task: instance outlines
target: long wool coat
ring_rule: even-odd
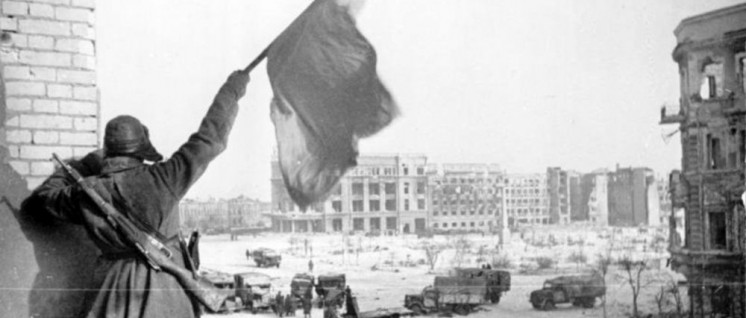
[[[204,172],[209,162],[225,149],[228,136],[237,113],[237,102],[245,90],[229,80],[220,89],[199,128],[168,160],[150,165],[133,158],[121,157],[108,158],[97,163],[93,155],[86,156],[83,160],[71,162],[86,177],[86,181],[97,189],[105,188],[112,195],[108,198],[101,190],[97,191],[122,213],[145,224],[158,231],[162,237],[171,238],[179,233],[178,203],[190,187]],[[95,279],[102,282],[101,288],[88,294],[84,317],[196,317],[198,314],[189,297],[174,277],[164,272],[157,272],[149,268],[119,236],[115,230],[107,223],[98,209],[77,184],[61,171],[57,171],[35,190],[31,198],[44,207],[45,214],[84,226],[89,236],[102,253],[97,262]]]

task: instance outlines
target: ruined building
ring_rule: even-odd
[[[431,175],[431,193],[432,212],[430,218],[432,228],[447,231],[499,231],[499,226],[504,223],[502,219],[505,210],[504,203],[505,194],[503,194],[505,173],[497,164],[474,164],[464,163],[462,164],[443,164],[440,173]]]
[[[549,167],[547,170],[547,180],[549,199],[549,204],[550,224],[566,224],[570,223],[571,211],[571,187],[570,176],[574,173],[557,167]]]
[[[674,32],[677,42],[672,57],[679,67],[681,97],[679,111],[661,108],[661,124],[679,124],[682,149],[682,170],[671,175],[672,206],[684,209],[684,238],[671,237],[671,267],[687,276],[692,317],[702,317],[717,314],[732,317],[745,317],[744,270],[743,248],[744,212],[740,197],[744,190],[744,168],[746,132],[746,102],[744,74],[746,70],[746,3],[683,19]],[[677,224],[670,220],[671,228],[675,229]]]
[[[519,174],[509,173],[505,180],[505,203],[507,215],[507,223],[509,227],[513,228],[523,225],[551,224],[549,212],[549,200],[547,182],[547,175],[542,173],[526,174]]]
[[[656,182],[654,174],[652,170],[648,168],[636,167],[623,168],[617,167],[616,171],[608,173],[608,221],[610,226],[639,226],[644,225],[655,226],[659,225],[659,201]]]

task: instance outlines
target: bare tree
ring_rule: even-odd
[[[654,299],[656,303],[658,311],[658,317],[663,317],[664,310],[664,306],[666,306],[667,305],[669,301],[668,296],[669,295],[667,289],[666,291],[666,287],[662,285],[660,288],[659,292],[654,295]]]
[[[455,255],[453,260],[456,266],[456,267],[460,267],[464,261],[466,256],[470,251],[472,247],[473,243],[464,236],[460,236],[455,242],[454,245],[455,251]]]
[[[681,295],[678,284],[672,277],[668,283],[668,287],[667,292],[673,297],[676,308],[677,317],[679,318],[683,317],[683,304]]]
[[[435,264],[436,264],[440,254],[443,250],[443,246],[438,244],[427,241],[424,241],[419,247],[425,252],[426,258],[431,271],[434,269]]]
[[[604,286],[606,286],[606,276],[608,272],[610,266],[612,261],[610,250],[611,251],[610,247],[606,254],[607,255],[600,254],[596,264],[596,267],[598,271],[602,276],[604,282]],[[604,293],[602,300],[603,317],[606,318],[607,316],[607,300],[606,293]]]
[[[638,261],[632,260],[629,256],[625,256],[617,262],[618,265],[626,275],[623,278],[630,286],[633,296],[632,303],[633,301],[633,317],[638,318],[639,316],[638,301],[638,297],[642,289],[651,283],[651,281],[645,282],[642,281],[642,274],[648,267],[647,263],[643,260]]]

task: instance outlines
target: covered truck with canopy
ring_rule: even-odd
[[[488,299],[487,288],[487,280],[483,277],[477,277],[473,278],[465,277],[458,277],[436,276],[433,285],[425,287],[421,294],[411,294],[405,296],[405,307],[417,313],[427,313],[449,311],[461,314],[467,314],[471,312],[478,306],[487,303]]]

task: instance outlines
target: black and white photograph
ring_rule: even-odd
[[[0,0],[0,318],[275,318],[533,317],[538,318],[746,318],[746,2],[740,0],[131,0]]]

